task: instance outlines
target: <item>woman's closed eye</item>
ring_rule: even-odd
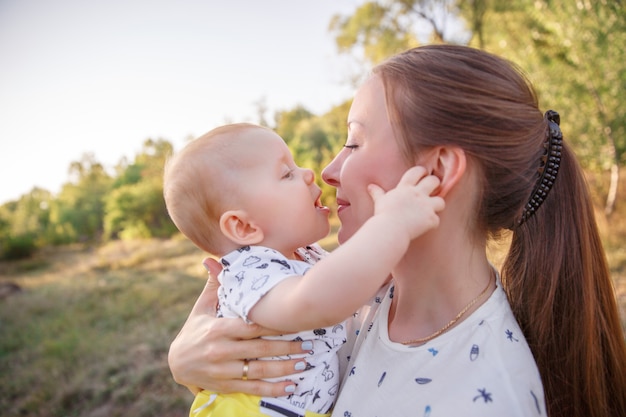
[[[346,144],[342,146],[345,148],[350,149],[352,149],[353,150],[358,148],[360,146],[356,144]]]

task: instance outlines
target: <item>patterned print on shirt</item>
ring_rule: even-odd
[[[473,398],[473,402],[476,402],[478,399],[483,398],[485,403],[492,402],[493,402],[493,400],[491,396],[492,394],[487,392],[487,389],[485,388],[483,389],[478,389],[479,395],[478,395]]]
[[[238,287],[242,287],[241,286],[245,278],[245,273],[244,271],[240,271],[235,277],[237,279]],[[232,292],[232,289],[231,290]]]
[[[479,354],[479,349],[478,345],[474,344],[475,345],[472,345],[470,352],[470,361],[474,361],[478,358]]]
[[[324,377],[324,381],[326,382],[334,378],[335,373],[330,369],[330,364],[329,364],[325,361],[323,362],[324,366],[324,370],[322,372],[322,376]]]
[[[506,337],[511,341],[519,342],[519,340],[513,336],[513,332],[511,330],[507,329],[505,333],[506,333]]]
[[[255,256],[251,256],[247,258],[246,258],[243,263],[242,265],[245,267],[248,267],[256,264],[262,260],[259,257]]]
[[[531,389],[530,393],[533,398],[535,405],[537,409],[538,414],[541,415],[541,411],[539,401],[534,392]]]
[[[326,330],[324,328],[321,328],[313,330],[313,333],[318,336],[322,336],[326,334]]]
[[[379,388],[382,384],[386,376],[386,372],[387,371],[383,372],[378,382],[378,386]]]
[[[267,282],[269,278],[269,275],[264,275],[254,279],[252,282],[251,288],[256,291],[264,287]]]
[[[282,266],[281,270],[290,270],[291,268],[291,267],[286,260],[275,259],[271,259],[270,262],[275,263],[276,263]]]

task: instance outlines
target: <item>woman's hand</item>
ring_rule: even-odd
[[[209,279],[181,330],[171,345],[168,357],[169,366],[175,381],[189,388],[194,394],[204,389],[223,393],[240,392],[262,396],[281,396],[291,393],[295,388],[294,382],[287,380],[275,383],[263,381],[262,379],[285,376],[299,372],[306,367],[305,359],[281,360],[248,360],[247,380],[243,380],[244,359],[270,357],[306,353],[311,347],[310,342],[271,341],[258,338],[262,336],[278,333],[255,325],[249,325],[240,319],[216,318],[217,296],[218,282],[215,278],[221,269],[220,263],[208,257],[203,263],[209,272]]]

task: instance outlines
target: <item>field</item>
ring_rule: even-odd
[[[185,240],[167,241],[119,242],[96,249],[66,248],[42,254],[33,260],[3,266],[1,278],[22,286],[21,291],[0,301],[0,414],[4,416],[167,416],[185,416],[191,396],[171,379],[166,360],[169,344],[181,326],[206,277],[200,265],[202,254]]]
[[[35,259],[11,263],[0,263],[0,416],[72,417],[157,416],[187,416],[192,395],[172,380],[167,365],[167,354],[170,342],[176,335],[207,277],[200,264],[203,254],[184,239],[116,242],[99,247],[89,248],[75,246],[42,251]],[[624,241],[612,223],[612,233],[607,246],[622,311],[622,317],[626,319],[626,253],[619,242]],[[12,293],[16,288],[7,284],[16,283],[20,290]],[[329,237],[327,247],[333,246]]]

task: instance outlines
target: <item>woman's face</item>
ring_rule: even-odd
[[[376,184],[385,190],[393,189],[409,166],[402,154],[388,118],[383,83],[379,76],[375,75],[366,81],[356,93],[348,118],[348,137],[343,149],[338,153],[334,159],[322,172],[322,178],[328,184],[337,188],[336,196],[341,227],[338,234],[338,242],[342,243],[352,236],[374,212],[374,204],[367,190],[368,184]]]

